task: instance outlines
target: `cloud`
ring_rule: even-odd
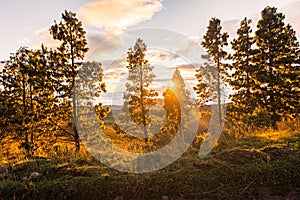
[[[31,43],[32,42],[30,38],[26,37],[23,37],[21,40],[17,41],[17,44],[23,46],[29,46]]]
[[[300,8],[300,0],[288,3],[284,6],[280,6],[277,12],[280,12],[286,15],[286,22],[291,24],[296,32],[297,32],[297,36],[300,37],[300,20],[299,22],[300,14],[299,10]],[[237,29],[240,27],[240,23],[244,18],[245,17],[238,19],[227,20],[223,22],[222,21],[223,31],[229,32],[227,33],[230,35],[230,39],[235,38],[237,34],[236,33]],[[251,26],[253,31],[253,35],[257,28],[257,24],[261,17],[260,11],[259,11],[246,18],[253,20],[252,21]],[[278,7],[278,6],[274,6],[277,7]]]
[[[104,60],[103,59],[102,64],[106,71],[107,70],[112,70],[116,69],[125,68],[127,64],[126,59],[126,57],[122,58],[113,60]]]
[[[90,49],[94,49],[99,45],[109,38],[109,36],[104,34],[88,34],[87,37],[88,44]],[[112,50],[114,47],[114,45],[110,45],[112,46],[106,46],[105,50],[106,49],[108,51]]]
[[[61,41],[56,40],[55,41],[49,31],[49,27],[45,27],[47,28],[43,28],[37,31],[35,34],[36,37],[41,38],[40,42],[34,44],[33,47],[36,48],[40,48],[43,43],[46,47],[52,48],[55,48],[59,46],[60,42]]]
[[[120,0],[93,0],[95,1],[86,4],[79,8],[78,13],[79,16],[86,26],[88,26],[100,28],[112,33],[119,33],[127,29],[128,27],[136,25],[147,20],[151,19],[154,14],[159,11],[163,8],[162,4],[162,0],[126,0],[128,1]]]
[[[181,41],[178,41],[174,50],[174,53],[172,59],[185,59],[190,63],[199,62],[200,59],[201,61],[201,55],[206,53],[205,51],[200,44],[201,40],[201,38],[197,36],[193,36],[185,38]]]
[[[107,60],[102,62],[102,64],[104,68],[104,81],[115,82],[121,81],[120,80],[120,78],[126,75],[127,75],[128,71],[126,67],[126,59],[124,58],[125,59],[111,60]]]
[[[87,39],[88,43],[89,51],[86,57],[87,60],[103,62],[103,59],[116,59],[116,56],[120,56],[122,54],[126,54],[127,50],[124,50],[125,49],[129,48],[124,43],[123,39],[119,35],[113,36],[109,34],[104,33],[100,33],[96,34],[97,33],[87,34]],[[119,51],[123,50],[123,52]]]
[[[240,25],[240,21],[242,20],[235,19],[233,20],[227,20],[223,22],[222,23],[223,28],[222,32],[227,32],[230,36],[231,37],[235,37],[236,35],[237,29],[238,29]]]
[[[199,63],[194,63],[190,64],[184,64],[178,65],[175,67],[181,69],[179,70],[188,71],[195,71],[202,65]]]
[[[147,56],[146,54],[148,60],[151,61],[157,60],[161,61],[164,60],[168,60],[170,59],[170,55],[169,54],[165,52],[153,51],[152,52],[151,50],[147,52]]]

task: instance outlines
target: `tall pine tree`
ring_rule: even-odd
[[[127,54],[127,68],[129,72],[128,78],[127,78],[129,82],[126,85],[126,90],[129,102],[129,112],[132,119],[137,125],[143,126],[143,130],[145,141],[147,141],[148,135],[148,127],[151,121],[149,114],[150,107],[158,103],[155,97],[159,94],[153,90],[148,88],[155,77],[153,73],[153,68],[145,57],[146,55],[147,47],[142,39],[138,38],[133,48],[134,49],[130,48]]]
[[[2,84],[4,89],[3,93],[8,104],[5,111],[8,115],[9,123],[8,127],[13,127],[13,131],[16,135],[15,136],[21,144],[21,147],[26,150],[27,155],[30,156],[41,146],[38,144],[43,144],[45,139],[40,139],[47,134],[52,136],[52,127],[48,119],[53,116],[53,112],[56,108],[56,104],[54,96],[54,89],[52,84],[51,71],[47,64],[46,51],[45,47],[40,50],[32,50],[22,47],[16,53],[11,56],[9,61],[7,61],[4,67],[1,78]],[[48,137],[48,145],[53,138],[54,137]]]
[[[255,88],[254,88],[257,70],[257,65],[254,64],[253,57],[255,53],[254,44],[255,42],[252,33],[251,25],[252,21],[249,19],[245,18],[240,22],[240,27],[237,31],[237,38],[233,39],[231,43],[234,53],[230,57],[232,61],[230,68],[232,70],[232,74],[229,76],[228,81],[230,85],[234,91],[234,94],[230,95],[230,99],[232,103],[228,106],[227,111],[227,118],[232,126],[238,127],[238,130],[243,129],[249,129],[254,125],[251,120],[253,113],[257,106],[255,96],[254,97]]]
[[[197,94],[198,100],[197,98],[197,103],[199,107],[200,111],[200,116],[203,116],[207,114],[212,114],[204,107],[209,103],[210,103],[216,99],[218,94],[218,93],[215,92],[218,90],[218,83],[217,76],[218,72],[214,62],[212,61],[211,56],[207,55],[202,55],[201,58],[207,61],[204,64],[200,66],[200,68],[196,70],[196,74],[195,75],[197,79],[197,85],[193,88],[194,90]]]
[[[227,55],[227,53],[224,49],[224,47],[228,45],[227,40],[229,36],[226,32],[222,33],[221,31],[222,29],[220,20],[216,18],[212,18],[209,22],[209,24],[207,28],[207,31],[203,38],[203,40],[201,44],[206,50],[209,56],[211,56],[214,62],[217,69],[217,97],[219,121],[221,124],[223,121],[223,115],[221,102],[222,88],[221,82],[222,78],[225,78],[226,74],[226,66],[223,62]]]
[[[271,7],[266,7],[261,13],[261,19],[259,20],[255,34],[255,40],[258,50],[254,57],[254,61],[258,68],[255,81],[255,98],[259,105],[259,112],[263,112],[268,118],[268,125],[271,125],[275,129],[277,129],[277,123],[284,117],[293,116],[297,115],[297,108],[299,105],[299,98],[300,94],[299,87],[299,60],[298,56],[299,50],[299,44],[296,39],[295,32],[290,25],[285,25],[284,21],[285,17],[282,13],[277,13],[277,8]]]
[[[68,100],[72,102],[73,117],[76,124],[77,115],[76,110],[76,104],[74,90],[75,80],[78,70],[78,68],[81,64],[80,60],[83,60],[85,54],[88,50],[87,46],[86,33],[83,28],[82,22],[77,19],[76,14],[70,11],[65,11],[62,15],[62,21],[58,24],[55,20],[53,25],[51,26],[50,31],[54,39],[62,42],[58,48],[58,52],[62,58],[61,61],[63,63],[60,76],[58,73],[57,75],[62,79],[60,88],[58,88],[58,93],[63,97],[67,97]],[[80,141],[78,133],[74,124],[74,134],[72,134],[75,143],[76,151],[79,151],[80,147]],[[72,115],[69,113],[70,109],[66,109],[66,115]]]
[[[102,103],[100,102],[99,101],[100,94],[106,92],[106,85],[103,81],[103,71],[102,64],[98,62],[92,61],[94,62],[84,62],[81,66],[79,70],[78,77],[76,80],[76,104],[79,106],[86,106],[81,104],[92,104],[89,106],[95,106],[96,112],[100,126],[100,127],[104,128],[104,123],[101,119],[107,116],[107,115],[110,111],[110,107],[104,107]]]
[[[189,119],[190,114],[189,111],[189,106],[191,106],[190,92],[186,87],[183,79],[178,68],[176,68],[172,78],[173,87],[171,89],[178,99],[179,103],[179,109],[184,112],[181,112],[181,117],[185,119],[184,120],[186,123]],[[184,126],[185,126],[185,124],[181,124]]]

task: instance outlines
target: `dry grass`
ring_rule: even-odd
[[[82,147],[80,153],[74,154],[73,143],[57,143],[60,151],[48,152],[49,158],[20,159],[20,150],[15,143],[2,144],[6,151],[11,151],[8,156],[2,151],[1,164],[10,163],[13,167],[13,171],[6,177],[0,180],[0,199],[81,199],[85,198],[92,199],[162,199],[164,195],[170,199],[261,199],[266,196],[270,199],[274,198],[291,199],[297,197],[297,188],[300,188],[300,149],[299,145],[300,137],[300,129],[285,129],[281,127],[279,131],[269,130],[253,133],[246,137],[235,140],[227,135],[222,135],[218,143],[211,153],[204,159],[198,159],[199,148],[202,138],[201,134],[197,136],[192,147],[179,159],[168,167],[155,172],[143,174],[131,174],[116,171],[105,166],[95,159]],[[123,142],[131,139],[125,135],[117,135],[112,128],[106,127],[105,132],[114,142],[124,149],[129,147]],[[28,176],[33,172],[38,172],[42,175],[36,180],[30,181],[21,180],[24,176]]]

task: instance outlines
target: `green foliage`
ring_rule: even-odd
[[[53,39],[58,40],[62,42],[58,49],[61,54],[63,55],[65,60],[70,66],[69,68],[65,67],[66,76],[73,76],[75,71],[74,66],[80,64],[75,62],[75,60],[82,60],[85,54],[88,50],[87,46],[86,33],[83,28],[82,22],[76,18],[76,14],[70,11],[66,11],[62,15],[62,21],[58,24],[55,20],[53,25],[50,27],[50,32],[53,37]],[[72,61],[69,64],[68,61]]]
[[[208,157],[204,159],[197,159],[196,150],[188,151],[176,162],[160,171],[142,175],[121,173],[103,166],[91,158],[62,158],[58,160],[37,160],[13,166],[13,171],[0,181],[0,198],[26,198],[30,199],[63,198],[88,198],[160,199],[166,195],[170,198],[197,199],[201,198],[218,199],[231,199],[260,198],[262,186],[271,187],[277,195],[286,196],[291,189],[299,186],[300,173],[299,146],[299,131],[284,137],[287,131],[278,132],[275,136],[269,134],[252,136],[238,140],[220,140]],[[6,61],[0,76],[0,141],[13,140],[23,149],[28,157],[40,156],[41,148],[45,153],[55,145],[56,155],[61,155],[59,140],[72,140],[79,152],[80,142],[74,121],[88,113],[77,113],[77,109],[85,106],[94,107],[100,126],[104,129],[111,140],[125,149],[141,153],[164,145],[172,139],[178,131],[180,121],[189,115],[185,112],[190,104],[189,94],[179,70],[175,71],[173,78],[174,88],[166,90],[164,94],[164,108],[167,113],[165,127],[147,142],[141,139],[117,134],[109,127],[105,127],[102,120],[111,110],[97,101],[101,93],[106,91],[103,81],[103,71],[101,63],[93,62],[81,63],[87,50],[87,43],[82,25],[74,13],[65,11],[62,15],[62,22],[53,24],[50,31],[55,40],[61,41],[61,45],[56,49],[48,49],[43,46],[38,51],[22,47]],[[194,89],[198,95],[198,101],[201,107],[217,98],[219,109],[220,122],[222,121],[221,100],[222,90],[221,79],[227,82],[236,92],[230,97],[232,103],[229,107],[227,120],[245,136],[255,129],[272,127],[276,129],[278,122],[290,118],[290,123],[296,123],[295,118],[299,117],[300,99],[299,47],[295,32],[291,26],[284,23],[284,15],[277,12],[276,8],[266,7],[263,11],[254,36],[250,27],[251,20],[244,18],[237,32],[237,38],[231,43],[234,53],[228,57],[232,61],[231,65],[225,64],[228,33],[221,33],[220,19],[211,19],[202,43],[208,54],[202,57],[207,61],[197,71],[198,84]],[[154,79],[153,68],[145,58],[147,47],[142,40],[138,39],[134,47],[128,50],[127,58],[129,74],[125,99],[124,110],[129,109],[129,115],[137,125],[145,127],[141,132],[146,138],[153,123],[150,107],[157,104],[157,93],[149,88]],[[37,180],[28,181],[22,178],[28,174],[37,171],[42,174]],[[119,133],[125,133],[113,122],[112,127]],[[161,111],[156,111],[155,117],[163,115]],[[122,113],[123,119],[129,121],[128,116]],[[153,142],[157,142],[157,146],[149,146]],[[80,90],[74,90],[75,83]],[[76,101],[75,96],[84,101]],[[91,125],[86,117],[88,128]],[[69,148],[66,144],[67,153]]]
[[[183,134],[186,130],[189,122],[190,122],[190,107],[192,103],[190,97],[190,93],[188,89],[186,89],[184,81],[182,77],[178,68],[177,67],[174,73],[172,79],[173,86],[166,89],[163,94],[164,100],[163,107],[166,112],[166,117],[164,125],[160,132],[159,143],[164,143],[168,142],[177,135],[181,133]]]
[[[118,198],[127,199],[160,199],[164,196],[175,199],[258,199],[267,197],[263,189],[268,188],[268,198],[296,199],[300,176],[299,169],[300,165],[299,148],[294,150],[279,143],[272,143],[278,147],[271,148],[267,138],[261,138],[255,139],[248,138],[238,141],[230,141],[232,146],[225,143],[223,147],[217,147],[219,151],[211,153],[206,159],[197,159],[197,149],[190,148],[184,155],[171,165],[158,171],[144,174],[131,174],[114,170],[103,165],[89,156],[73,156],[51,159],[42,159],[31,160],[13,165],[12,170],[5,179],[0,181],[0,196],[5,199],[17,198],[32,199],[80,199],[89,198],[114,199]],[[29,181],[22,180],[24,176],[28,176],[33,172],[38,172],[42,175],[38,179]]]

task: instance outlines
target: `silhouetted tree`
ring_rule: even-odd
[[[222,61],[226,58],[227,54],[225,50],[224,51],[224,47],[228,45],[227,41],[228,35],[226,32],[222,33],[221,32],[222,29],[220,20],[216,18],[212,18],[209,22],[209,24],[207,28],[207,31],[203,38],[203,40],[201,44],[206,50],[209,56],[211,56],[214,62],[217,69],[217,98],[218,108],[219,122],[221,123],[223,120],[221,101],[222,90],[221,79],[225,77],[227,73],[226,72],[226,66]]]
[[[261,19],[259,20],[255,34],[255,40],[258,50],[254,56],[254,61],[258,68],[255,78],[253,82],[254,86],[254,97],[257,102],[259,110],[257,110],[258,113],[262,112],[269,118],[266,125],[270,125],[275,129],[277,129],[277,123],[284,117],[293,117],[300,114],[296,112],[300,102],[299,77],[299,44],[297,40],[295,32],[289,24],[285,25],[284,21],[285,17],[282,13],[277,13],[277,8],[271,7],[266,7],[261,13]]]
[[[78,70],[79,65],[82,63],[77,61],[83,60],[85,54],[88,50],[87,46],[86,33],[83,28],[82,24],[83,23],[76,18],[76,14],[70,11],[65,11],[62,15],[62,21],[58,24],[55,20],[53,25],[51,26],[50,31],[54,39],[62,42],[58,48],[58,52],[55,52],[61,57],[60,64],[60,71],[56,74],[60,79],[61,77],[60,86],[57,91],[61,97],[67,97],[67,101],[72,101],[72,110],[73,114],[69,113],[70,109],[66,109],[66,115],[73,115],[76,124],[77,117],[76,108],[76,102],[74,98],[75,96],[73,88],[75,84],[75,80]],[[76,151],[79,151],[80,147],[80,141],[78,133],[74,124],[74,132],[72,135],[75,143]]]
[[[231,125],[243,130],[247,130],[255,125],[251,122],[252,116],[257,107],[254,92],[255,94],[255,85],[256,75],[258,70],[257,66],[254,62],[253,57],[257,50],[253,48],[255,41],[253,35],[252,37],[251,20],[246,18],[245,18],[240,22],[240,27],[237,31],[237,37],[231,42],[232,48],[234,52],[230,57],[232,61],[232,65],[229,65],[232,72],[228,79],[228,81],[235,93],[229,96],[232,102],[227,109],[227,118]]]
[[[179,102],[179,109],[181,109],[181,117],[185,120],[181,122],[186,122],[191,119],[189,119],[190,113],[189,114],[190,110],[189,107],[190,107],[192,103],[190,97],[190,92],[186,87],[183,79],[178,68],[176,68],[172,78],[173,87],[171,88],[173,92],[177,97]],[[182,126],[185,126],[187,124],[182,124]]]
[[[14,108],[13,102],[9,101],[9,99],[7,95],[9,94],[8,92],[1,89],[0,90],[0,122],[1,120],[0,127],[0,141],[10,135],[12,135],[13,127],[11,116],[14,116],[16,113],[15,106]],[[3,75],[0,75],[0,81],[2,76]],[[3,73],[2,71],[1,73]]]
[[[155,76],[152,72],[153,68],[145,58],[147,47],[143,40],[139,38],[136,42],[133,48],[134,49],[130,48],[127,54],[127,59],[128,65],[126,66],[129,72],[128,78],[127,78],[129,82],[126,85],[126,91],[129,99],[129,112],[132,119],[137,125],[143,125],[143,131],[146,142],[147,141],[148,133],[147,127],[150,123],[151,120],[149,114],[149,110],[151,106],[157,105],[157,99],[154,97],[158,95],[154,90],[148,88],[153,80]]]
[[[79,70],[78,77],[78,79],[76,79],[76,101],[80,100],[76,104],[84,103],[88,103],[93,104],[90,106],[95,106],[96,112],[98,119],[99,124],[100,122],[100,127],[104,127],[104,123],[101,119],[107,116],[107,115],[110,111],[110,107],[104,107],[102,103],[100,101],[99,103],[100,94],[106,92],[106,85],[103,81],[103,71],[102,64],[98,62],[92,61],[94,62],[84,62],[81,66]],[[79,106],[83,106],[85,105],[81,105]]]
[[[218,74],[217,69],[215,66],[215,63],[211,60],[211,56],[207,55],[202,55],[202,58],[207,61],[202,65],[201,64],[200,68],[196,70],[197,85],[193,88],[194,90],[197,94],[197,104],[199,107],[201,117],[207,114],[211,114],[211,112],[210,111],[205,109],[205,106],[209,103],[213,102],[217,97],[217,95],[216,91],[218,90],[218,86],[217,75]]]
[[[28,155],[33,155],[35,150],[37,150],[40,146],[37,139],[46,135],[46,134],[50,134],[52,139],[52,127],[48,119],[53,116],[53,112],[56,108],[56,102],[54,96],[54,89],[52,83],[51,70],[47,64],[47,52],[43,46],[41,50],[29,50],[22,46],[16,53],[11,56],[9,61],[6,62],[1,77],[3,88],[3,92],[7,105],[4,112],[8,115],[9,123],[8,127],[13,127],[13,131],[21,143],[21,147],[25,149]],[[49,139],[47,143],[51,143],[51,139]],[[42,145],[44,141],[39,141]]]
[[[180,106],[180,102],[178,97],[171,88],[169,88],[163,93],[164,101],[163,107],[166,111],[166,116],[167,114],[166,121],[166,122],[163,129],[160,131],[162,132],[164,137],[162,138],[165,140],[169,140],[176,135],[176,134],[180,127],[180,125],[182,114]]]

